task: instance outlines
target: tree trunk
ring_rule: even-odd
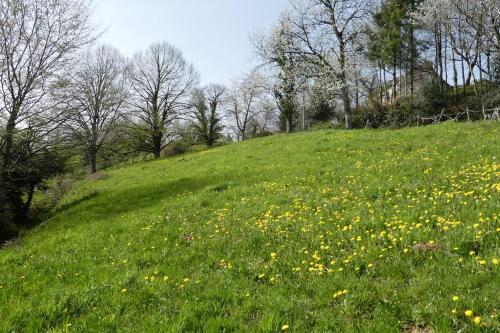
[[[454,90],[455,100],[458,96],[458,74],[457,70],[456,61],[455,51],[453,47],[452,48],[452,56],[453,70],[453,74]]]
[[[154,149],[154,158],[156,159],[160,159],[161,157],[161,149],[159,147],[155,146]]]
[[[442,31],[441,25],[438,25],[438,46],[439,44],[438,53],[439,74],[439,78],[440,82],[439,82],[441,93],[442,95],[444,92],[444,84],[443,79],[444,75],[443,58],[443,53],[442,36],[441,29]]]
[[[95,153],[93,153],[91,157],[90,155],[90,164],[91,174],[95,174],[97,171],[97,158]]]
[[[10,211],[14,223],[21,224],[26,218],[26,213],[25,215],[23,200],[21,191],[15,186],[10,178],[11,177],[10,172],[14,162],[13,156],[15,131],[21,107],[20,104],[14,103],[11,112],[7,121],[3,135],[4,142],[3,143],[3,149],[0,153],[2,154],[2,162],[0,166],[0,189],[2,197],[4,201],[4,207]]]
[[[466,95],[466,83],[465,70],[465,66],[463,57],[461,57],[461,68],[462,74],[463,94],[464,99]]]
[[[382,65],[379,65],[379,79],[379,92],[380,104],[383,104],[383,96],[382,79]]]
[[[2,160],[3,158],[2,169],[0,174],[7,172],[8,167],[11,162],[12,157],[12,153],[14,142],[14,135],[16,124],[17,119],[20,111],[20,106],[14,105],[11,112],[7,122],[3,136],[4,142],[4,148],[2,152]],[[3,176],[0,175],[0,181],[2,180]]]
[[[448,87],[448,40],[446,35],[444,38],[444,73],[445,77],[444,82],[444,90],[445,96],[447,95]]]
[[[383,75],[384,87],[385,93],[385,97],[386,103],[389,103],[389,99],[388,88],[386,74],[386,69],[384,65]]]
[[[466,86],[470,86],[471,84],[472,78],[473,76],[474,66],[469,63],[468,64],[468,70],[467,77],[465,83]]]
[[[465,73],[464,58],[464,50],[462,50],[461,55],[461,69],[462,73],[463,95],[464,99],[466,95]],[[463,42],[462,41],[462,33],[460,21],[459,20],[458,25],[459,43]]]
[[[153,150],[154,158],[156,159],[160,159],[161,155],[162,145],[161,146],[162,140],[162,134],[160,133],[156,133],[153,137]]]
[[[342,96],[344,107],[345,117],[345,121],[346,129],[350,129],[349,130],[353,128],[352,119],[352,113],[351,109],[349,93],[347,88],[343,88],[342,91]]]
[[[487,62],[487,72],[488,80],[492,81],[491,72],[491,55],[489,51],[486,53],[487,59],[486,58]]]
[[[415,44],[414,29],[412,24],[410,24],[409,34],[410,60],[410,86],[411,96],[413,99],[414,93],[414,83],[415,63],[416,54],[415,48]]]
[[[91,174],[95,174],[97,171],[97,149],[95,143],[90,143],[90,146],[88,152],[89,158],[90,172]]]
[[[35,189],[35,185],[31,184],[29,189],[26,201],[24,205],[24,210],[26,215],[28,214],[33,200]]]
[[[393,103],[396,101],[397,97],[397,72],[396,63],[396,59],[394,59],[393,74],[392,72],[393,80],[393,90],[391,98]]]
[[[355,101],[355,110],[359,110],[360,106],[359,89],[359,82],[357,78],[356,79],[356,84]]]
[[[341,92],[341,96],[343,101],[346,129],[352,129],[352,117],[351,102],[349,94],[349,88],[347,80],[346,61],[346,47],[341,35],[337,34],[338,39],[339,43],[339,50],[340,52],[339,57],[339,61],[341,70],[340,75],[340,79],[342,87]]]

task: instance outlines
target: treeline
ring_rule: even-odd
[[[436,114],[441,112],[458,113],[466,108],[497,107],[500,103],[499,85],[500,81],[500,2],[496,0],[391,0],[372,1],[357,0],[292,0],[270,33],[256,35],[252,40],[266,69],[273,72],[274,92],[282,118],[288,121],[287,130],[301,125],[306,128],[316,121],[313,115],[330,115],[329,120],[337,123],[344,122],[346,128],[373,126],[404,126],[416,123],[417,117]],[[301,112],[307,114],[297,117],[292,116]]]
[[[497,0],[472,1],[460,0],[385,0],[381,2],[356,0],[297,0],[291,2],[271,31],[254,35],[251,39],[261,66],[235,79],[229,88],[216,83],[201,88],[198,73],[177,48],[165,42],[156,43],[128,59],[111,46],[97,44],[99,33],[91,23],[90,2],[82,0],[7,0],[0,3],[0,238],[6,238],[28,222],[30,209],[36,190],[44,190],[47,180],[66,171],[71,160],[83,161],[91,173],[131,157],[180,153],[197,144],[212,146],[225,141],[244,140],[278,131],[291,132],[318,126],[356,127],[403,126],[416,117],[442,108],[461,109],[468,103],[500,105],[499,4]]]
[[[177,48],[165,42],[157,43],[127,59],[111,46],[98,44],[99,33],[90,22],[91,2],[83,0],[9,0],[0,2],[0,240],[8,238],[30,222],[30,211],[36,192],[46,190],[47,180],[64,173],[83,160],[91,174],[120,161],[150,155],[160,159],[162,154],[181,152],[195,144],[212,146],[232,137],[243,139],[271,128],[273,107],[265,91],[265,79],[257,74],[249,74],[236,80],[232,89],[216,84],[200,87],[198,73]]]

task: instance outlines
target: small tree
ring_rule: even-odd
[[[275,73],[275,83],[273,89],[273,93],[280,115],[281,130],[289,133],[295,130],[297,121],[298,109],[297,96],[300,85],[299,74],[299,61],[293,40],[291,23],[288,17],[282,16],[279,21],[273,28],[268,36],[262,35],[254,36],[252,41],[259,57],[263,61],[265,66],[270,67]]]
[[[232,124],[238,139],[245,140],[250,136],[250,124],[256,120],[262,112],[259,101],[267,94],[267,84],[265,81],[264,77],[257,72],[254,71],[234,81],[233,86],[229,95],[226,111],[228,119]]]
[[[211,84],[204,89],[200,89],[194,93],[193,101],[193,115],[196,120],[193,125],[196,132],[201,141],[208,146],[213,146],[221,136],[222,129],[221,118],[218,113],[220,105],[225,93],[225,87],[215,84]]]

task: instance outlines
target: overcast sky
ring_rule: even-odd
[[[136,51],[147,48],[151,43],[158,41],[166,41],[181,49],[188,60],[193,63],[200,73],[203,85],[212,82],[229,84],[231,79],[250,69],[255,65],[254,52],[248,38],[250,32],[268,30],[277,19],[288,0],[94,0],[94,19],[105,32],[102,41],[118,48],[127,56],[132,56]]]

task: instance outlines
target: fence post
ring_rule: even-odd
[[[466,106],[467,120],[467,122],[470,122],[470,115],[469,111],[468,106]]]
[[[487,115],[486,117],[485,109],[484,105],[482,105],[482,109],[483,115],[484,120],[487,120]]]

